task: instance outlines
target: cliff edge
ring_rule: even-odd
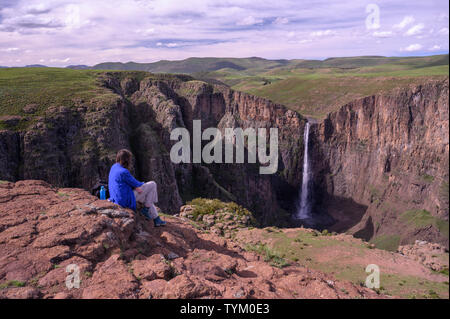
[[[156,228],[141,216],[106,201],[101,201],[84,190],[71,188],[55,188],[42,181],[28,180],[14,183],[0,182],[0,298],[386,298],[382,290],[375,291],[350,280],[339,279],[331,272],[324,272],[305,265],[310,257],[299,258],[277,251],[278,238],[291,238],[292,245],[303,245],[306,251],[323,241],[315,242],[313,237],[340,243],[335,236],[321,236],[311,230],[301,229],[284,230],[269,228],[252,228],[253,219],[247,211],[238,205],[203,199],[194,200],[190,205],[182,207],[180,214],[173,216],[165,216],[167,227]],[[418,261],[406,256],[396,254],[397,265],[405,265],[407,275],[419,277],[441,294],[435,285],[444,285],[445,276],[433,273]],[[77,266],[81,282],[79,288],[68,289],[66,284],[68,265]],[[366,251],[376,252],[357,238],[351,247],[365,247]],[[341,235],[344,244],[354,239]],[[385,256],[372,257],[372,261],[378,258],[380,262]]]

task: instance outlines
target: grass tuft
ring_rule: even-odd
[[[23,287],[27,284],[26,283],[21,281],[15,280],[11,280],[4,283],[0,284],[0,289],[4,289],[12,287]]]
[[[276,267],[281,268],[289,266],[289,263],[281,256],[276,252],[270,248],[265,244],[264,244],[259,243],[255,245],[249,244],[244,248],[248,251],[252,251],[255,252],[260,255],[264,256],[264,260],[265,262],[269,262],[272,266]]]

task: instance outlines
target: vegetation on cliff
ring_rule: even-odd
[[[297,113],[259,97],[231,90],[224,86],[214,85],[183,75],[153,74],[141,71],[112,71],[27,68],[0,70],[1,109],[0,132],[0,178],[9,180],[26,179],[42,179],[58,186],[79,186],[89,189],[100,180],[105,180],[118,148],[131,148],[136,156],[136,171],[139,178],[156,180],[161,189],[161,205],[166,212],[176,212],[182,203],[197,197],[217,198],[235,202],[252,211],[261,225],[288,226],[301,179],[304,118]],[[448,103],[445,98],[448,93],[448,80],[416,77],[420,84],[394,90],[387,94],[376,94],[346,104],[312,129],[312,156],[318,200],[324,213],[332,215],[342,231],[349,231],[384,248],[395,250],[399,244],[411,243],[418,238],[448,244],[448,228],[444,225],[448,217],[448,182],[448,166],[442,165],[448,153],[445,124],[448,128]],[[253,165],[173,165],[168,157],[170,131],[175,127],[189,127],[193,119],[201,119],[204,127],[253,127],[259,125],[280,128],[280,171],[270,177],[258,175]],[[376,58],[342,60],[315,65],[312,70],[319,73],[330,67],[359,67],[370,60],[373,68],[393,66]],[[408,61],[405,68],[440,68],[447,62],[443,56]],[[419,224],[401,220],[402,213],[410,209],[419,215],[424,208],[431,214]],[[217,208],[205,199],[197,209],[197,217]],[[429,130],[435,136],[426,141]],[[397,78],[390,83],[403,85]],[[398,149],[408,143],[414,147]],[[353,69],[344,72],[360,72]]]
[[[216,234],[212,230],[195,227],[196,221],[177,216],[165,216],[167,227],[156,228],[141,215],[106,201],[102,201],[81,189],[57,189],[42,181],[21,181],[16,183],[1,183],[0,189],[0,298],[197,298],[381,298],[374,291],[343,280],[335,280],[332,275],[309,269],[295,263],[282,269],[271,266],[269,261],[260,260],[258,254],[247,250],[223,234]],[[68,289],[66,282],[68,265],[76,265],[79,271],[80,287]],[[235,221],[238,231],[246,231],[248,225]],[[223,207],[238,207],[216,201],[215,205]],[[220,209],[208,216],[220,216],[225,213]],[[213,222],[209,227],[219,227],[219,222]],[[204,200],[196,200],[199,205]]]
[[[318,118],[324,118],[328,113],[353,100],[362,97],[388,91],[394,88],[411,84],[418,84],[430,77],[440,78],[448,76],[449,54],[424,57],[383,57],[377,56],[330,58],[322,61],[318,60],[267,60],[259,58],[244,58],[240,59],[226,58],[192,58],[180,61],[162,61],[154,63],[103,63],[92,68],[97,69],[142,70],[153,72],[188,73],[200,79],[208,81],[212,79],[226,84],[234,89],[267,98],[308,116]]]
[[[44,116],[49,107],[56,107],[63,106],[76,109],[81,106],[92,107],[111,104],[117,99],[117,95],[104,86],[104,78],[108,76],[108,72],[95,70],[77,70],[57,68],[6,68],[0,70],[0,129],[23,129],[33,124],[36,117]],[[147,72],[123,71],[116,71],[115,76],[120,80],[128,78],[133,78],[139,81],[145,78],[166,80],[175,79],[189,79],[189,77],[162,74],[154,75]]]

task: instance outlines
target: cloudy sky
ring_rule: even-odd
[[[280,0],[111,0],[0,0],[0,65],[11,66],[33,64],[43,64],[51,66],[63,66],[77,64],[93,65],[104,61],[137,62],[151,62],[163,59],[172,60],[190,57],[245,57],[256,56],[273,59],[312,58],[322,59],[327,57],[369,55],[401,56],[449,53],[449,5],[447,0],[406,0],[374,1],[322,0],[312,1]]]

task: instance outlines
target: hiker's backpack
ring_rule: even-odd
[[[100,198],[100,190],[102,186],[105,188],[106,192],[106,199],[108,199],[110,195],[109,196],[108,184],[104,181],[100,181],[93,187],[91,192],[92,194],[93,195],[99,198]]]

